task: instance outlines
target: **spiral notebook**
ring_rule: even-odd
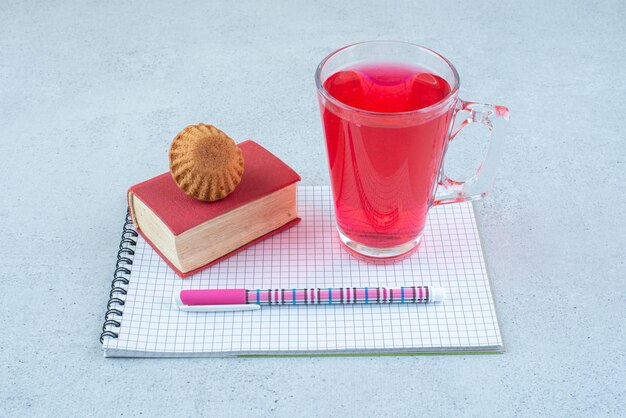
[[[503,346],[472,204],[464,203],[436,207],[431,212],[420,249],[410,257],[393,264],[371,264],[353,258],[341,248],[336,235],[330,189],[323,186],[302,186],[298,191],[299,225],[248,248],[240,253],[186,279],[179,278],[144,240],[134,230],[128,216],[125,222],[101,339],[105,357],[170,357],[304,355],[390,354],[502,352]],[[180,311],[172,302],[172,292],[183,289],[224,288],[280,288],[405,286],[424,285],[446,288],[447,294],[445,302],[434,304],[275,306],[244,312],[197,313]]]

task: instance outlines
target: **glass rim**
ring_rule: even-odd
[[[348,110],[374,116],[390,117],[425,114],[440,106],[458,93],[460,85],[460,80],[458,72],[452,63],[446,58],[437,52],[429,48],[416,44],[404,41],[382,40],[374,40],[372,41],[366,41],[350,44],[340,48],[332,52],[323,59],[318,66],[315,73],[315,81],[318,92],[327,100],[335,105]],[[445,63],[449,67],[452,72],[454,80],[454,85],[446,96],[437,102],[429,106],[414,110],[398,112],[385,112],[371,111],[351,106],[334,97],[326,90],[321,81],[321,73],[324,66],[332,57],[349,48],[361,45],[374,43],[383,44],[404,44],[434,55]]]

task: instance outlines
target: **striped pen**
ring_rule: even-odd
[[[428,303],[444,301],[445,289],[426,286],[404,286],[393,288],[382,287],[310,288],[298,289],[294,288],[282,289],[258,289],[252,290],[238,289],[181,290],[174,293],[173,302],[180,310],[195,312],[217,312],[255,310],[263,306],[305,305],[360,304],[401,304]]]

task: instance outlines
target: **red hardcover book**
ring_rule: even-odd
[[[194,199],[180,191],[169,172],[130,187],[128,194],[129,207],[135,228],[180,277],[186,277],[219,261],[259,241],[294,225],[299,222],[296,210],[296,184],[301,177],[282,161],[257,143],[249,140],[238,144],[244,156],[244,172],[240,183],[236,189],[225,198],[214,202],[206,202]]]

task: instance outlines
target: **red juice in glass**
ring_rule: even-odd
[[[503,125],[510,115],[506,107],[465,101],[458,98],[459,76],[453,65],[437,52],[415,44],[393,41],[369,41],[346,46],[335,51],[323,59],[316,71],[315,78],[326,143],[339,240],[349,252],[367,260],[395,260],[413,252],[420,244],[429,209],[438,205],[471,201],[486,196],[495,178],[495,163],[502,148],[502,140],[494,140],[494,127]],[[448,144],[464,127],[472,124],[483,126],[489,135],[489,147],[475,173],[463,182],[446,177],[442,164]]]
[[[450,94],[451,88],[446,80],[420,67],[406,64],[375,62],[348,67],[334,73],[324,81],[323,86],[330,95],[347,106],[368,112],[362,118],[321,103],[321,107],[338,228],[340,233],[365,246],[377,248],[386,248],[400,246],[419,237],[425,225],[428,211],[431,205],[454,109],[450,107],[434,114],[416,116],[410,112],[426,108],[440,102]],[[389,114],[394,114],[393,119],[389,119]]]

